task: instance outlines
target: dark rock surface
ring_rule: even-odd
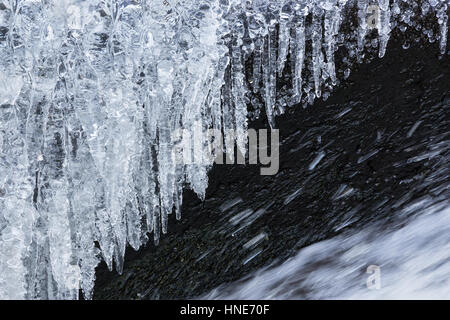
[[[432,168],[440,161],[448,161],[449,151],[431,159],[407,160],[425,153],[433,145],[439,143],[448,144],[450,137],[449,55],[439,56],[438,44],[419,44],[403,51],[401,44],[391,41],[385,57],[356,67],[347,81],[337,88],[327,101],[319,101],[306,109],[294,108],[276,119],[280,132],[280,170],[276,176],[259,176],[259,166],[216,165],[210,173],[206,200],[202,202],[190,191],[185,191],[181,222],[171,215],[168,234],[163,236],[158,246],[151,243],[137,252],[128,249],[123,274],[109,272],[103,263],[98,267],[94,299],[159,299],[194,298],[224,283],[241,279],[262,266],[279,263],[296,253],[301,248],[346,230],[380,222],[388,224],[395,220],[397,209],[426,195],[441,199],[448,198],[448,190],[439,187],[448,176],[448,170],[437,174]],[[325,156],[312,171],[307,168],[320,152],[325,152]],[[254,212],[235,224],[237,215],[248,208]],[[243,200],[222,213],[221,206],[237,199]],[[265,119],[249,124],[251,128],[266,127]],[[260,234],[260,240],[251,247],[247,242]],[[411,129],[416,123],[417,129],[411,134]],[[339,187],[344,195],[339,198]]]

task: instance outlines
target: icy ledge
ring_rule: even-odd
[[[167,217],[173,210],[179,219],[183,188],[186,184],[204,199],[210,162],[182,165],[174,162],[172,133],[180,128],[193,132],[197,127],[246,132],[248,119],[264,113],[272,127],[276,116],[292,105],[307,105],[319,97],[326,99],[335,85],[349,74],[352,64],[362,61],[366,52],[378,48],[380,58],[384,55],[392,28],[423,34],[432,42],[439,41],[441,53],[446,54],[447,27],[449,0],[408,1],[326,0],[277,1],[273,0],[205,0],[201,1],[149,0],[9,0],[0,2],[0,299],[74,299],[78,297],[80,284],[86,297],[91,298],[96,266],[101,258],[120,272],[127,243],[137,250],[152,232],[157,243],[161,231],[167,232]],[[246,149],[245,135],[238,135],[235,140],[241,151]],[[421,18],[435,16],[435,25],[421,24]],[[335,62],[335,52],[340,49],[341,60]]]

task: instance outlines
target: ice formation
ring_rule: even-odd
[[[266,114],[270,126],[275,126],[275,117],[290,106],[307,104],[319,97],[326,99],[334,86],[347,77],[353,63],[361,61],[365,51],[378,47],[380,58],[384,55],[391,31],[395,28],[420,32],[432,41],[439,41],[441,53],[446,54],[447,27],[449,0],[285,0],[0,0],[0,299],[73,299],[78,297],[80,285],[87,298],[91,298],[97,263],[101,259],[121,272],[126,245],[139,249],[152,231],[155,242],[167,229],[168,215],[174,212],[179,220],[183,186],[189,186],[203,199],[207,185],[207,173],[212,163],[181,164],[176,161],[174,131],[180,128],[193,132],[197,129],[232,129],[240,134],[225,138],[225,150],[232,151],[235,143],[245,155],[247,120]],[[434,16],[435,25],[421,24],[419,17]],[[203,155],[195,147],[191,153],[199,160]],[[342,50],[341,59],[335,62],[337,49]]]

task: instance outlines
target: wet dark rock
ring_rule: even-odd
[[[307,109],[293,108],[277,118],[277,125],[280,130],[280,170],[276,176],[261,176],[257,165],[215,165],[209,176],[209,185],[205,201],[201,202],[190,190],[185,191],[181,222],[170,217],[168,234],[163,236],[158,246],[151,243],[137,252],[128,249],[123,274],[109,272],[103,263],[98,267],[94,299],[161,299],[194,298],[224,283],[242,279],[260,267],[280,263],[303,247],[350,229],[356,229],[375,223],[391,223],[398,219],[396,212],[407,204],[428,196],[440,199],[448,198],[448,190],[441,188],[443,180],[448,178],[448,170],[437,175],[433,169],[438,161],[447,161],[449,154],[448,146],[439,157],[410,160],[429,151],[430,146],[440,143],[448,143],[450,136],[450,106],[449,83],[450,67],[448,55],[439,57],[438,44],[415,43],[407,50],[403,50],[401,42],[391,41],[385,57],[357,67],[348,80],[340,85],[327,101],[318,101]],[[249,208],[254,212],[234,225],[236,215]],[[309,170],[309,166],[321,151],[326,154],[313,170]],[[250,124],[251,128],[268,127],[264,118]],[[226,210],[221,211],[233,202],[239,202]],[[254,244],[250,241],[259,235]]]

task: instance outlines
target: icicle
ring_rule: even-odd
[[[358,50],[361,52],[363,49],[368,26],[367,23],[368,0],[357,0],[358,18],[359,23],[357,40],[358,42]]]
[[[242,44],[242,38],[244,34],[244,27],[242,23],[235,21],[233,32],[232,53],[231,69],[232,85],[232,92],[235,114],[235,119],[236,141],[238,149],[243,157],[246,158],[247,142],[247,106],[245,102],[245,97],[246,91],[244,79],[241,48]]]
[[[291,7],[288,3],[282,7],[280,15],[278,50],[279,51],[278,56],[277,66],[278,75],[281,76],[284,69],[286,60],[288,53],[289,44],[290,38],[290,20],[292,16]]]
[[[295,57],[294,64],[293,84],[295,99],[297,103],[301,101],[302,91],[302,72],[304,64],[305,54],[305,19],[303,15],[298,18],[297,26],[295,28],[295,46],[292,46],[291,56]]]
[[[273,128],[275,127],[274,118],[275,117],[274,113],[276,94],[276,61],[275,32],[275,27],[273,25],[268,27],[266,39],[266,43],[265,54],[263,69],[264,74],[265,96],[266,112],[269,124]]]
[[[276,97],[276,82],[277,66],[276,47],[277,43],[276,36],[276,23],[279,13],[279,3],[276,1],[270,1],[267,5],[266,17],[265,48],[263,63],[264,93],[265,102],[268,121],[271,127],[275,127],[274,117]]]
[[[448,31],[448,16],[446,12],[446,10],[450,4],[450,3],[446,4],[445,5],[445,1],[441,1],[441,4],[439,8],[436,13],[440,30],[440,50],[441,54],[445,54],[446,52],[447,41]]]
[[[318,99],[321,95],[321,73],[323,64],[322,43],[322,23],[323,11],[319,7],[315,7],[313,12],[312,33],[312,45],[313,51],[312,62],[313,74],[315,89],[315,94]]]
[[[336,41],[335,37],[337,36],[339,30],[341,17],[340,8],[336,7],[331,10],[326,10],[325,13],[325,22],[324,20],[325,36],[326,49],[327,65],[328,73],[334,86],[336,84],[336,80],[335,64],[334,55],[336,48]]]
[[[232,82],[231,75],[231,66],[228,66],[225,72],[224,77],[225,81],[222,94],[222,108],[223,126],[225,145],[225,150],[228,158],[234,154],[234,138],[229,136],[231,131],[232,133],[235,128],[234,114],[232,106],[232,95],[231,86]]]
[[[260,89],[261,76],[262,60],[263,41],[262,38],[258,38],[255,42],[254,58],[252,79],[253,83],[253,91],[254,93],[258,93]]]
[[[380,12],[379,39],[380,43],[379,48],[379,57],[382,58],[385,54],[388,41],[390,37],[391,28],[390,23],[390,19],[391,13],[390,11],[389,0],[378,0],[378,3],[380,7]]]

